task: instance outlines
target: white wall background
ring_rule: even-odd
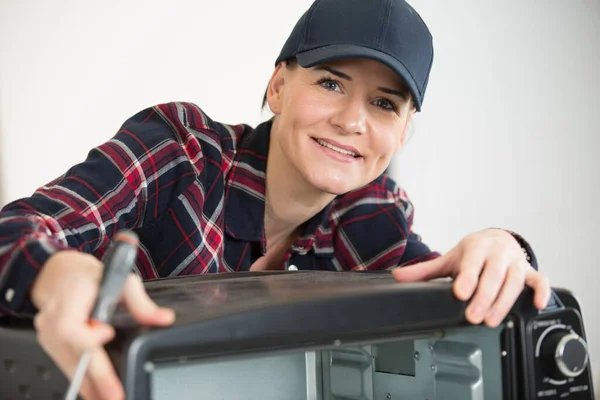
[[[555,285],[566,287],[576,292],[584,307],[596,378],[600,378],[600,316],[597,293],[600,276],[597,252],[600,222],[596,205],[600,203],[600,162],[596,156],[600,147],[600,2],[592,0],[552,1],[415,0],[411,2],[429,24],[435,38],[436,58],[423,111],[417,118],[415,135],[394,165],[394,173],[416,204],[416,227],[433,248],[446,252],[466,234],[490,226],[508,227],[522,233],[534,246],[544,271]],[[125,119],[149,105],[176,100],[195,101],[215,120],[255,125],[262,120],[260,102],[276,56],[296,20],[312,0],[159,1],[107,0],[100,2],[24,0],[0,0],[0,205],[27,194],[84,158],[90,148],[110,138]]]

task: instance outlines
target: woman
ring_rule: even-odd
[[[384,173],[393,155],[401,149],[413,114],[421,110],[433,57],[431,34],[417,13],[402,0],[345,0],[317,0],[298,22],[279,56],[264,99],[275,116],[255,129],[245,125],[231,126],[212,121],[199,107],[188,103],[164,104],[142,111],[127,121],[112,140],[93,150],[85,161],[25,199],[8,204],[0,214],[0,269],[2,273],[1,302],[6,313],[35,317],[40,343],[70,378],[84,349],[94,352],[81,392],[88,398],[122,398],[122,388],[101,346],[115,334],[109,326],[88,326],[86,322],[96,295],[102,265],[99,261],[117,230],[135,229],[141,239],[136,274],[131,276],[124,289],[123,302],[140,324],[167,325],[175,320],[172,311],[158,308],[145,294],[141,280],[175,275],[289,268],[324,270],[389,270],[400,283],[452,276],[457,298],[471,301],[465,315],[472,322],[498,326],[525,285],[535,288],[535,306],[543,309],[551,294],[547,280],[536,271],[535,255],[525,241],[516,234],[500,229],[487,229],[471,234],[444,256],[431,251],[412,230],[413,208],[405,193]]]

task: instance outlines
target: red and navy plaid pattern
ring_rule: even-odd
[[[62,176],[40,188],[30,197],[13,202],[0,211],[0,303],[4,312],[19,315],[32,315],[35,311],[28,298],[28,291],[41,266],[56,251],[68,248],[90,253],[101,259],[114,234],[121,229],[134,229],[141,238],[136,272],[145,280],[163,277],[248,270],[255,260],[265,252],[264,221],[265,195],[265,176],[271,121],[266,122],[253,129],[246,125],[232,126],[214,122],[195,105],[187,103],[169,103],[147,109],[130,118],[110,141],[92,150],[85,161],[73,167]],[[413,207],[403,191],[385,173],[369,185],[338,197],[321,212],[307,222],[304,234],[288,249],[282,269],[294,264],[300,270],[332,270],[341,271],[382,270],[426,260],[439,255],[428,248],[412,230]]]

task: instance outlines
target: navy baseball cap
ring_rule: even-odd
[[[433,46],[431,33],[418,13],[405,0],[316,0],[297,23],[277,59],[276,64],[295,57],[300,65],[306,68],[343,58],[368,58],[382,62],[394,71],[404,80],[412,94],[417,112],[421,109],[433,60]]]

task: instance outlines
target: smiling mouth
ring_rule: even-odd
[[[341,154],[357,158],[361,157],[360,155],[351,151],[340,148],[333,145],[320,139],[314,138],[312,138],[315,142],[324,147],[326,147]]]

